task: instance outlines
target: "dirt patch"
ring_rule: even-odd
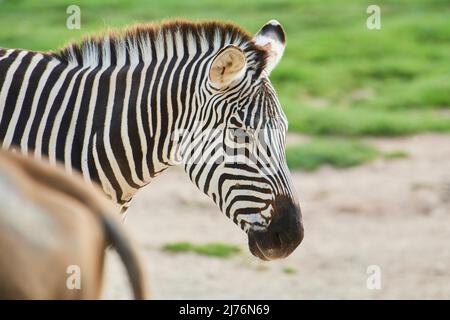
[[[407,159],[380,159],[360,167],[343,170],[325,168],[313,173],[295,172],[293,177],[303,211],[306,235],[302,245],[287,259],[273,262],[262,262],[252,257],[247,248],[245,234],[219,212],[209,199],[195,188],[180,169],[175,168],[158,178],[137,196],[128,214],[127,225],[139,245],[149,276],[149,285],[153,299],[276,299],[357,298],[361,299],[382,298],[441,298],[450,299],[450,135],[425,134],[406,138],[384,139],[369,139],[383,151],[404,150],[410,155]],[[230,259],[221,259],[189,254],[170,254],[159,250],[164,243],[188,240],[193,243],[224,242],[242,246],[242,254]],[[125,299],[131,297],[122,268],[115,255],[110,252],[107,262],[105,298]],[[369,290],[366,285],[368,265],[378,265],[381,269],[381,290]]]

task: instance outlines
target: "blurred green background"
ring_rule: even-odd
[[[54,50],[73,40],[79,40],[85,35],[111,27],[121,27],[135,23],[175,18],[198,19],[217,19],[234,22],[254,34],[269,19],[278,19],[283,25],[287,35],[287,46],[284,57],[271,76],[289,121],[291,131],[315,136],[307,145],[291,146],[288,150],[289,166],[311,170],[322,162],[344,166],[358,164],[360,161],[341,161],[342,154],[355,154],[361,162],[375,158],[377,151],[358,141],[361,137],[406,135],[423,132],[450,132],[450,1],[441,0],[383,1],[336,0],[328,1],[283,0],[236,0],[218,1],[214,0],[108,1],[98,0],[66,1],[0,0],[0,47],[23,48],[37,50]],[[66,8],[73,3],[81,7],[81,30],[66,29]],[[381,30],[369,30],[366,26],[366,7],[376,3],[381,9]],[[297,160],[306,158],[306,164]]]

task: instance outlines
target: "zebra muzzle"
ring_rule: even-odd
[[[287,197],[276,197],[274,204],[274,214],[270,223],[266,230],[254,230],[250,229],[248,233],[249,245],[249,249],[253,255],[263,260],[271,260],[283,258],[288,256],[296,249],[303,239],[304,233],[300,207],[291,199]]]

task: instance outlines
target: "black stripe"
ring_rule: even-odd
[[[85,82],[84,88],[80,88],[83,93],[78,116],[74,132],[74,136],[72,144],[71,159],[72,167],[73,167],[81,172],[81,160],[84,140],[86,132],[86,128],[87,118],[89,110],[89,105],[92,93],[93,87],[93,82],[96,76],[101,69],[101,66],[98,66],[87,75]],[[88,150],[88,154],[90,153]]]
[[[36,138],[39,125],[43,116],[48,99],[51,91],[56,82],[61,74],[67,66],[63,64],[59,64],[52,70],[50,74],[39,98],[35,116],[32,121],[32,124],[28,139],[28,150],[34,150],[36,143]]]
[[[21,140],[28,120],[31,114],[31,109],[36,90],[40,80],[48,64],[50,59],[46,57],[39,61],[35,68],[31,73],[23,103],[21,111],[15,128],[13,137],[12,142],[13,145],[20,145]]]
[[[89,175],[93,181],[100,182],[98,173],[95,164],[93,154],[93,138],[96,133],[98,133],[97,140],[97,146],[99,149],[99,144],[103,145],[103,137],[102,132],[104,128],[106,113],[106,108],[108,101],[110,77],[116,66],[112,66],[104,70],[99,79],[97,96],[95,104],[95,110],[93,114],[93,121],[89,139],[88,154],[88,159]],[[101,162],[103,170],[108,178],[114,180],[114,184],[111,180],[111,184],[119,189],[119,187],[112,170],[106,170],[103,166],[103,162]],[[85,129],[83,125],[83,130]]]
[[[155,103],[155,107],[160,109],[158,121],[160,125],[160,132],[159,137],[157,143],[157,157],[159,162],[165,165],[169,165],[169,163],[164,159],[163,155],[163,151],[164,143],[169,134],[168,129],[168,113],[173,111],[172,110],[168,110],[167,97],[170,76],[173,71],[174,67],[177,57],[174,51],[171,60],[167,62],[167,51],[165,57],[163,64],[163,66],[168,62],[168,65],[164,75],[160,74],[163,76],[160,92],[159,91],[160,96],[159,107]],[[164,43],[166,46],[168,45],[166,36],[164,33]],[[160,70],[163,71],[162,67]],[[162,111],[166,110],[166,112]]]
[[[5,59],[0,60],[0,88],[2,88],[4,83],[5,78],[8,71],[13,62],[15,61],[20,52],[20,50],[15,50]]]
[[[150,108],[152,125],[153,131],[155,131],[158,122],[161,123],[161,129],[165,127],[163,125],[164,123],[160,116],[158,111],[159,107],[157,99],[158,94],[162,94],[158,90],[159,82],[162,81],[163,72],[165,65],[167,61],[167,56],[168,55],[164,54],[164,58],[159,64],[156,70],[156,75],[154,81],[151,85],[152,89],[149,108]],[[147,162],[150,167],[154,168],[152,156],[155,151],[157,152],[157,150],[154,150],[155,146],[154,136],[156,132],[152,132],[153,138],[149,140],[151,141],[151,146],[149,146],[147,154]],[[156,143],[156,148],[160,147]]]
[[[103,142],[104,138],[103,131],[99,131],[96,137],[96,149],[98,157],[98,160],[103,171],[109,182],[116,193],[116,201],[122,200],[123,193],[111,167],[111,166],[107,157],[106,150]],[[98,172],[96,172],[96,173],[98,177]]]
[[[139,63],[133,72],[131,80],[131,87],[128,106],[128,118],[127,122],[128,126],[128,136],[130,141],[132,152],[133,159],[135,166],[136,174],[141,181],[143,180],[142,159],[143,159],[142,148],[139,133],[137,122],[137,115],[136,111],[139,106],[137,101],[139,89],[140,85],[145,85],[140,83],[141,75],[143,71],[143,63]]]
[[[27,53],[22,59],[12,78],[5,104],[0,124],[0,140],[3,140],[5,136],[12,116],[15,109],[18,96],[23,83],[24,77],[32,58],[36,54],[32,53]]]
[[[65,145],[66,139],[70,125],[74,112],[75,104],[77,99],[78,93],[81,89],[84,93],[84,88],[80,88],[81,80],[85,73],[90,70],[87,68],[80,72],[77,76],[77,78],[74,83],[73,89],[70,96],[66,110],[62,118],[61,123],[59,130],[57,134],[56,147],[56,158],[61,161],[65,161],[64,156]]]
[[[122,112],[124,107],[129,108],[123,105],[124,101],[126,86],[126,80],[129,66],[124,66],[117,74],[115,92],[109,136],[112,151],[119,167],[120,173],[125,179],[128,184],[134,188],[139,188],[139,185],[133,182],[131,175],[131,172],[121,135],[121,126]]]
[[[145,138],[147,141],[147,154],[142,156],[145,156],[146,163],[149,171],[150,176],[155,176],[155,169],[151,160],[148,156],[153,150],[154,142],[150,137],[150,125],[148,119],[149,119],[150,105],[148,101],[150,94],[150,89],[154,90],[154,84],[150,83],[156,67],[157,59],[155,50],[151,50],[152,56],[150,60],[151,62],[146,71],[144,86],[141,99],[143,99],[139,102],[139,107],[141,108],[141,112],[142,122]]]
[[[49,110],[48,116],[42,138],[42,154],[48,155],[49,145],[51,133],[57,114],[62,106],[63,101],[65,98],[70,83],[76,72],[82,68],[81,66],[77,66],[69,71],[66,76],[60,89],[57,94],[55,99],[53,103],[50,107],[50,112]]]

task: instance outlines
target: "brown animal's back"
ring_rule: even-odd
[[[142,271],[133,250],[123,232],[114,208],[99,189],[85,184],[81,177],[76,174],[71,177],[66,175],[63,169],[51,167],[47,164],[8,152],[3,150],[0,154],[0,235],[0,298],[29,299],[70,299],[75,298],[94,299],[100,296],[103,268],[104,250],[111,243],[118,251],[128,269],[136,296],[141,298],[145,296]],[[69,290],[66,285],[69,276],[68,272],[70,266],[77,266],[81,272],[81,290]]]

